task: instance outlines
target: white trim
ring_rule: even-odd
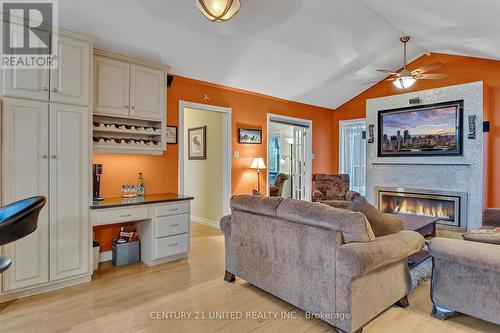
[[[353,123],[364,122],[366,128],[366,118],[354,118],[356,119],[339,120],[339,157],[338,155],[339,161],[339,174],[341,174],[345,173],[343,166],[343,149],[343,142],[342,129],[342,125],[351,124]],[[366,169],[365,168],[365,173],[366,173]],[[366,174],[365,175],[366,178]]]
[[[99,255],[99,263],[109,261],[113,260],[112,259],[112,251],[110,250],[108,251],[100,252]]]
[[[194,223],[205,225],[220,230],[220,226],[218,222],[216,221],[211,220],[195,216],[191,216],[191,221]]]
[[[178,189],[179,193],[184,193],[184,110],[186,108],[190,108],[205,111],[211,111],[224,113],[223,128],[223,132],[224,140],[222,168],[223,174],[222,195],[223,193],[222,208],[222,214],[225,215],[230,214],[230,210],[229,203],[231,195],[231,133],[232,109],[227,107],[223,107],[179,100],[179,105],[178,143]]]
[[[313,151],[312,144],[313,124],[312,120],[280,115],[271,113],[267,113],[267,128],[266,135],[268,135],[270,122],[272,120],[276,120],[298,125],[307,127],[306,134],[306,159],[308,167],[308,170],[305,181],[306,181],[306,194],[305,192],[306,201],[311,201],[312,197],[312,171]],[[269,197],[269,184],[267,184],[269,177],[268,172],[268,168],[266,168],[266,193]],[[266,162],[269,155],[269,141],[266,144]]]

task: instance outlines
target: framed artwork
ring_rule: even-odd
[[[168,144],[177,144],[177,126],[167,126],[166,129],[166,141],[164,141]]]
[[[206,126],[202,126],[204,127],[194,128],[188,129],[188,138],[189,142],[188,147],[188,160],[206,160]]]
[[[261,144],[262,142],[262,130],[253,129],[249,129],[239,128],[238,133],[238,143],[249,144]]]

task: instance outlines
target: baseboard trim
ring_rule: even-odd
[[[99,256],[99,263],[109,261],[113,260],[112,259],[112,252],[110,249],[109,251],[105,251],[100,253]]]
[[[205,225],[216,229],[220,230],[220,226],[218,222],[203,218],[195,216],[192,215],[191,218],[192,222]]]

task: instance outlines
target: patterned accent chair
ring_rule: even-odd
[[[276,176],[274,184],[270,186],[270,190],[269,192],[271,197],[280,197],[282,194],[285,182],[290,178],[290,176],[284,173],[280,173]]]
[[[361,195],[357,192],[353,191],[349,191],[349,174],[316,174],[312,177],[315,184],[315,190],[312,195],[312,202],[319,202],[328,205],[332,207],[345,209],[350,205],[352,201]]]
[[[483,226],[487,226],[500,227],[500,208],[486,208],[483,212]]]

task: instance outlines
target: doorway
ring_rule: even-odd
[[[308,120],[277,115],[272,114],[268,114],[267,130],[268,136],[267,156],[268,160],[267,177],[268,183],[267,194],[271,196],[278,196],[300,200],[311,201],[312,159],[312,121]]]
[[[223,107],[180,101],[179,106],[179,124],[178,139],[179,143],[178,156],[178,185],[179,193],[193,196],[191,221],[211,226],[219,229],[219,219],[230,212],[229,203],[231,192],[231,162],[230,158],[231,136],[231,109]]]

